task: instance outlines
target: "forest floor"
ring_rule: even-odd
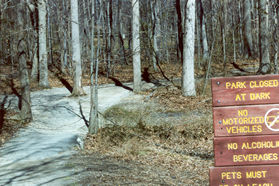
[[[180,88],[181,64],[162,64],[162,73],[150,70],[148,66],[144,68],[143,79],[147,81],[145,89],[140,94],[141,99],[124,100],[102,112],[102,121],[105,126],[95,135],[86,135],[84,149],[64,161],[63,169],[72,170],[73,176],[67,180],[74,185],[152,185],[208,185],[208,175],[209,167],[213,165],[213,133],[211,103],[210,82],[205,88],[205,94],[201,96],[204,85],[205,68],[196,69],[197,97],[182,97]],[[107,84],[114,83],[128,88],[129,84],[121,84],[132,81],[132,69],[126,66],[116,66],[113,70],[113,77],[106,77],[104,68],[100,67],[100,84]],[[13,119],[5,119],[0,138],[0,146],[14,139],[17,131],[30,126],[29,124],[21,123]],[[1,67],[0,88],[0,94],[4,95],[13,93],[9,87],[13,86],[18,89],[18,81],[10,82],[3,74],[7,72],[15,73],[10,70]],[[52,71],[49,78],[51,87],[63,87],[56,73]],[[14,109],[8,109],[4,118],[14,118],[15,114]],[[37,84],[32,81],[31,86],[32,91],[40,91]],[[83,85],[89,85],[89,76],[84,74]],[[214,74],[222,74],[222,70],[216,67]],[[67,81],[72,84],[70,76],[64,76]],[[168,77],[172,82],[166,81]],[[232,66],[228,68],[235,70]]]
[[[161,84],[156,84],[155,88],[140,92],[144,97],[144,102],[139,105],[138,102],[132,103],[123,103],[116,105],[109,109],[104,113],[104,117],[107,122],[108,126],[102,129],[95,135],[87,135],[85,143],[85,150],[73,157],[70,164],[71,167],[84,167],[79,175],[75,176],[79,181],[75,184],[88,185],[188,185],[202,186],[209,185],[209,167],[214,166],[213,140],[212,103],[210,80],[204,87],[206,70],[203,68],[196,68],[196,83],[197,97],[183,97],[181,94],[180,82],[182,69],[180,65],[174,64],[161,66],[165,77],[159,72],[151,72],[150,79],[165,79],[167,77],[174,81]],[[253,61],[239,61],[237,68],[232,64],[229,64],[227,68],[228,71],[227,76],[245,75],[252,75],[256,73],[257,64]],[[223,66],[213,64],[211,68],[216,69],[208,76],[223,76]],[[133,77],[120,76],[124,82]]]
[[[168,90],[166,87],[159,90],[155,90],[154,94],[146,99],[139,105],[139,102],[121,103],[112,107],[105,112],[104,116],[108,121],[109,126],[100,130],[97,135],[88,135],[85,142],[85,150],[78,154],[76,154],[70,162],[69,166],[73,167],[84,167],[80,174],[75,177],[79,180],[76,184],[87,185],[174,185],[191,185],[204,186],[209,184],[209,167],[213,165],[213,132],[211,106],[211,98],[208,96],[200,96],[188,98],[182,97],[179,89]]]

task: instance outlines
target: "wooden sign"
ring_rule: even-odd
[[[264,165],[262,166],[246,166],[224,167],[216,167],[210,168],[210,185],[213,186],[278,186],[279,184],[279,166],[277,165]]]
[[[267,135],[265,136],[253,136],[245,137],[247,136],[239,137],[233,137],[229,138],[227,137],[223,137],[215,138],[214,141],[215,163],[215,166],[246,165],[269,164],[279,164],[279,135]]]
[[[212,92],[213,96],[212,102],[213,106],[221,106],[244,105],[267,104],[274,104],[279,103],[279,75],[267,75],[263,76],[249,76],[245,77],[223,78],[212,78]]]
[[[214,130],[215,136],[231,136],[254,135],[278,134],[279,134],[279,103],[274,105],[263,105],[243,106],[231,107],[233,106],[227,107],[217,107],[213,108],[213,116]]]

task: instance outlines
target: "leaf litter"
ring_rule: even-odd
[[[138,106],[132,107],[128,107],[125,103],[109,109],[103,116],[113,120],[113,124],[108,124],[96,134],[92,135],[87,135],[85,142],[85,150],[78,157],[84,157],[84,161],[91,165],[85,158],[96,156],[100,156],[109,159],[119,166],[121,166],[132,169],[134,171],[127,171],[123,169],[117,170],[117,176],[114,175],[115,171],[104,175],[96,182],[96,171],[88,171],[86,175],[80,176],[82,184],[118,184],[120,185],[130,183],[137,185],[208,185],[209,180],[208,173],[209,167],[213,165],[213,128],[212,123],[211,100],[210,96],[182,97],[179,88],[168,88],[164,87],[153,92],[146,104],[142,104],[140,112]],[[143,95],[150,95],[150,91],[142,92]],[[118,181],[120,174],[123,179]],[[142,174],[145,170],[149,174]]]

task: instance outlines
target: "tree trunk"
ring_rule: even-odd
[[[38,77],[38,45],[37,41],[34,44],[34,54],[32,62],[32,66],[31,75],[32,80],[39,80],[37,79]],[[36,33],[35,38],[37,40],[38,40],[37,34]],[[36,30],[35,32],[37,32]]]
[[[227,27],[226,29],[227,25],[227,0],[224,0],[223,3],[223,24],[221,26],[222,38],[222,42],[223,56],[224,72],[224,76],[228,75],[227,74],[227,66],[226,49],[226,37]]]
[[[33,27],[32,34],[33,32],[32,37],[33,49],[31,61],[32,61],[31,79],[34,81],[37,81],[38,79],[38,74],[39,76],[38,69],[38,34],[39,30],[38,15],[38,11],[35,6],[36,5],[32,4],[30,0],[27,0],[27,4],[30,12],[30,16],[32,24],[32,29]]]
[[[278,24],[279,12],[279,8],[277,3],[276,2],[272,2],[274,3],[273,6],[273,20],[274,24],[273,33],[273,37],[274,53],[274,66],[275,70],[274,70],[275,72],[273,73],[278,74],[279,71],[278,66],[278,50],[279,34]]]
[[[132,10],[133,14],[132,25],[132,32],[133,50],[133,80],[134,82],[133,86],[133,90],[135,93],[140,92],[141,88],[141,68],[140,49],[140,32],[139,34],[140,29],[139,16],[140,16],[139,5],[139,0],[132,0]]]
[[[202,42],[200,43],[202,43],[203,55],[203,60],[207,60],[209,56],[209,52],[207,38],[206,27],[205,23],[206,19],[205,19],[203,7],[202,2],[202,0],[200,0],[198,1],[199,5],[199,10],[200,14],[199,15],[200,25],[200,29],[199,29],[201,33],[201,38],[200,38]]]
[[[65,4],[65,0],[63,0],[62,3],[62,10],[61,10],[62,12],[61,19],[63,31],[62,30],[63,37],[62,35],[63,39],[63,45],[62,43],[63,52],[61,54],[61,70],[64,74],[65,70],[65,68],[68,64],[67,51],[67,25],[64,17],[62,16],[66,13],[65,9],[66,11]]]
[[[259,5],[258,0],[253,0],[254,2],[253,1],[254,6],[253,13],[254,11],[254,15],[253,19],[255,20],[254,23],[254,28],[253,28],[255,33],[254,40],[254,46],[253,46],[255,54],[254,53],[255,57],[259,57]]]
[[[71,16],[72,36],[72,61],[74,65],[74,85],[73,89],[72,96],[77,96],[84,95],[85,93],[82,88],[82,81],[81,83],[82,73],[81,61],[80,44],[79,24],[78,13],[78,0],[71,0]]]
[[[153,66],[155,71],[159,70],[157,68],[157,59],[159,59],[159,50],[158,45],[159,29],[159,11],[158,2],[159,4],[158,0],[155,0],[155,2],[153,6],[153,10],[152,14],[155,16],[153,16],[154,20],[154,25],[153,29],[154,27],[153,36],[153,48],[152,53],[153,53],[152,57],[153,55],[152,61],[153,59]]]
[[[122,35],[122,29],[123,25],[121,17],[122,18],[121,4],[122,4],[121,0],[118,0],[118,11],[117,15],[118,29],[119,46],[121,56],[123,56],[123,60],[126,65],[128,65],[128,62],[127,61],[125,52],[124,39]],[[121,57],[120,56],[120,60],[123,65],[122,59],[121,61]]]
[[[39,85],[44,88],[48,88],[49,86],[48,75],[48,71],[47,52],[47,44],[46,31],[47,27],[46,22],[46,2],[43,0],[39,0],[38,4],[39,18]]]
[[[199,28],[200,22],[197,18],[195,21],[196,26],[196,30],[197,44],[197,60],[198,68],[202,67],[201,66],[201,41],[200,43],[201,39],[201,32]],[[195,16],[199,17],[198,12],[197,10],[196,14],[198,14]]]
[[[100,48],[100,29],[101,28],[97,27],[98,31],[98,44],[97,55],[95,59],[95,48],[94,44],[95,32],[95,7],[94,0],[92,0],[92,12],[91,31],[91,72],[90,76],[91,78],[90,95],[90,99],[91,105],[90,109],[89,126],[89,133],[91,134],[95,134],[98,132],[99,126],[98,107],[98,67],[99,61],[98,57]],[[102,7],[101,5],[100,13],[98,21],[98,25],[100,25],[100,22],[102,14]]]
[[[269,39],[268,20],[268,14],[267,10],[268,0],[258,0],[259,6],[259,42],[260,60],[260,64],[259,68],[258,73],[262,74],[266,74],[270,73],[271,69],[269,53]]]
[[[233,60],[235,64],[237,59],[236,53],[236,49],[235,38],[235,24],[234,13],[232,13],[232,29],[233,27],[232,32],[233,46]]]
[[[2,7],[2,0],[0,0],[0,32],[2,35],[2,27],[3,29],[2,22],[3,18]],[[3,49],[2,44],[3,44],[2,41],[3,43],[2,36],[0,36],[0,65],[2,62],[2,54],[3,56],[2,52],[3,50],[2,47]]]
[[[107,77],[110,76],[112,68],[111,70],[111,63],[112,49],[111,44],[112,46],[112,25],[113,21],[112,16],[112,0],[109,0],[108,4],[107,5],[107,19],[108,33],[108,37],[107,56],[108,54],[107,58],[108,62],[107,63]]]
[[[185,31],[184,50],[183,67],[182,92],[183,96],[195,96],[196,94],[195,87],[194,66],[194,59],[195,39],[195,0],[188,0],[186,7],[187,14],[186,18]]]
[[[252,35],[252,31],[251,26],[252,28],[251,17],[251,4],[250,0],[244,0],[244,42],[245,52],[246,57],[252,57],[254,55],[253,42]]]
[[[19,73],[21,93],[19,104],[20,115],[21,119],[25,121],[26,122],[30,122],[32,119],[31,103],[30,92],[30,88],[28,70],[26,61],[27,57],[27,48],[25,38],[25,34],[24,30],[25,28],[24,17],[25,8],[23,4],[24,3],[20,3],[20,7],[18,11],[18,18],[20,31],[19,40],[17,47],[18,54],[17,54],[19,62]]]
[[[82,52],[81,52],[84,56],[86,59],[88,55],[90,50],[89,49],[89,43],[87,39],[90,36],[86,35],[90,33],[89,28],[89,24],[87,11],[86,2],[85,0],[82,1],[83,17],[83,23],[84,23],[83,27],[83,31],[81,35],[82,35],[82,46],[84,46],[80,48],[82,48]]]
[[[180,55],[181,59],[181,63],[183,63],[183,58],[184,60],[183,55],[183,34],[182,21],[181,8],[180,4],[180,0],[176,0],[176,4],[177,20],[178,36],[178,48],[180,52],[181,56]]]
[[[65,73],[65,65],[66,67],[68,63],[67,52],[67,25],[64,17],[66,12],[65,11],[65,0],[63,0],[62,3],[62,10],[60,11],[61,13],[61,22],[62,26],[61,24],[62,31],[61,38],[63,38],[63,42],[61,44],[62,46],[61,47],[63,51],[61,53],[60,59],[61,63],[60,66],[61,64],[60,68],[63,73]]]
[[[105,25],[105,4],[105,0],[104,2],[102,1],[100,2],[104,3],[104,5],[103,5],[104,7],[100,6],[102,7],[103,10],[104,8],[104,16],[101,17],[103,18],[101,22],[102,24],[102,32],[103,30],[102,37],[102,52],[101,52],[103,55],[103,60],[106,64],[108,68],[107,61],[108,63],[107,58],[107,42],[108,38],[106,37],[107,35],[107,29]],[[106,69],[107,71],[107,68]]]
[[[49,58],[50,64],[53,64],[53,53],[52,38],[52,29],[53,31],[51,20],[50,12],[49,3],[47,6],[47,23],[48,39],[49,54]]]
[[[243,36],[243,31],[242,16],[242,12],[241,14],[242,10],[241,8],[242,4],[241,6],[241,1],[238,1],[239,18],[239,33],[240,37],[239,48],[241,56],[243,53],[244,55],[244,44],[243,39],[244,41]]]

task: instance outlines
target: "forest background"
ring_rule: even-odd
[[[223,76],[248,75],[278,73],[279,7],[278,0],[180,0],[57,0],[0,0],[0,93],[4,95],[15,94],[19,99],[19,114],[23,123],[31,121],[32,117],[30,91],[58,86],[65,86],[75,96],[85,95],[82,86],[91,85],[91,108],[89,121],[84,120],[88,127],[91,134],[95,134],[103,127],[99,124],[98,103],[98,85],[112,83],[128,88],[122,83],[133,82],[133,87],[128,87],[136,93],[147,95],[157,99],[172,111],[179,112],[187,107],[190,111],[199,102],[205,105],[204,108],[210,108],[210,85],[209,81],[210,77]],[[4,97],[1,101],[0,132],[12,133],[8,123],[4,125],[5,116],[15,113],[8,113],[4,106],[8,100]],[[144,91],[141,86],[143,81],[154,84],[157,91]],[[212,128],[203,134],[204,139],[209,140],[212,136]],[[206,149],[205,157],[213,158],[210,150]],[[169,82],[166,86],[162,81]]]

